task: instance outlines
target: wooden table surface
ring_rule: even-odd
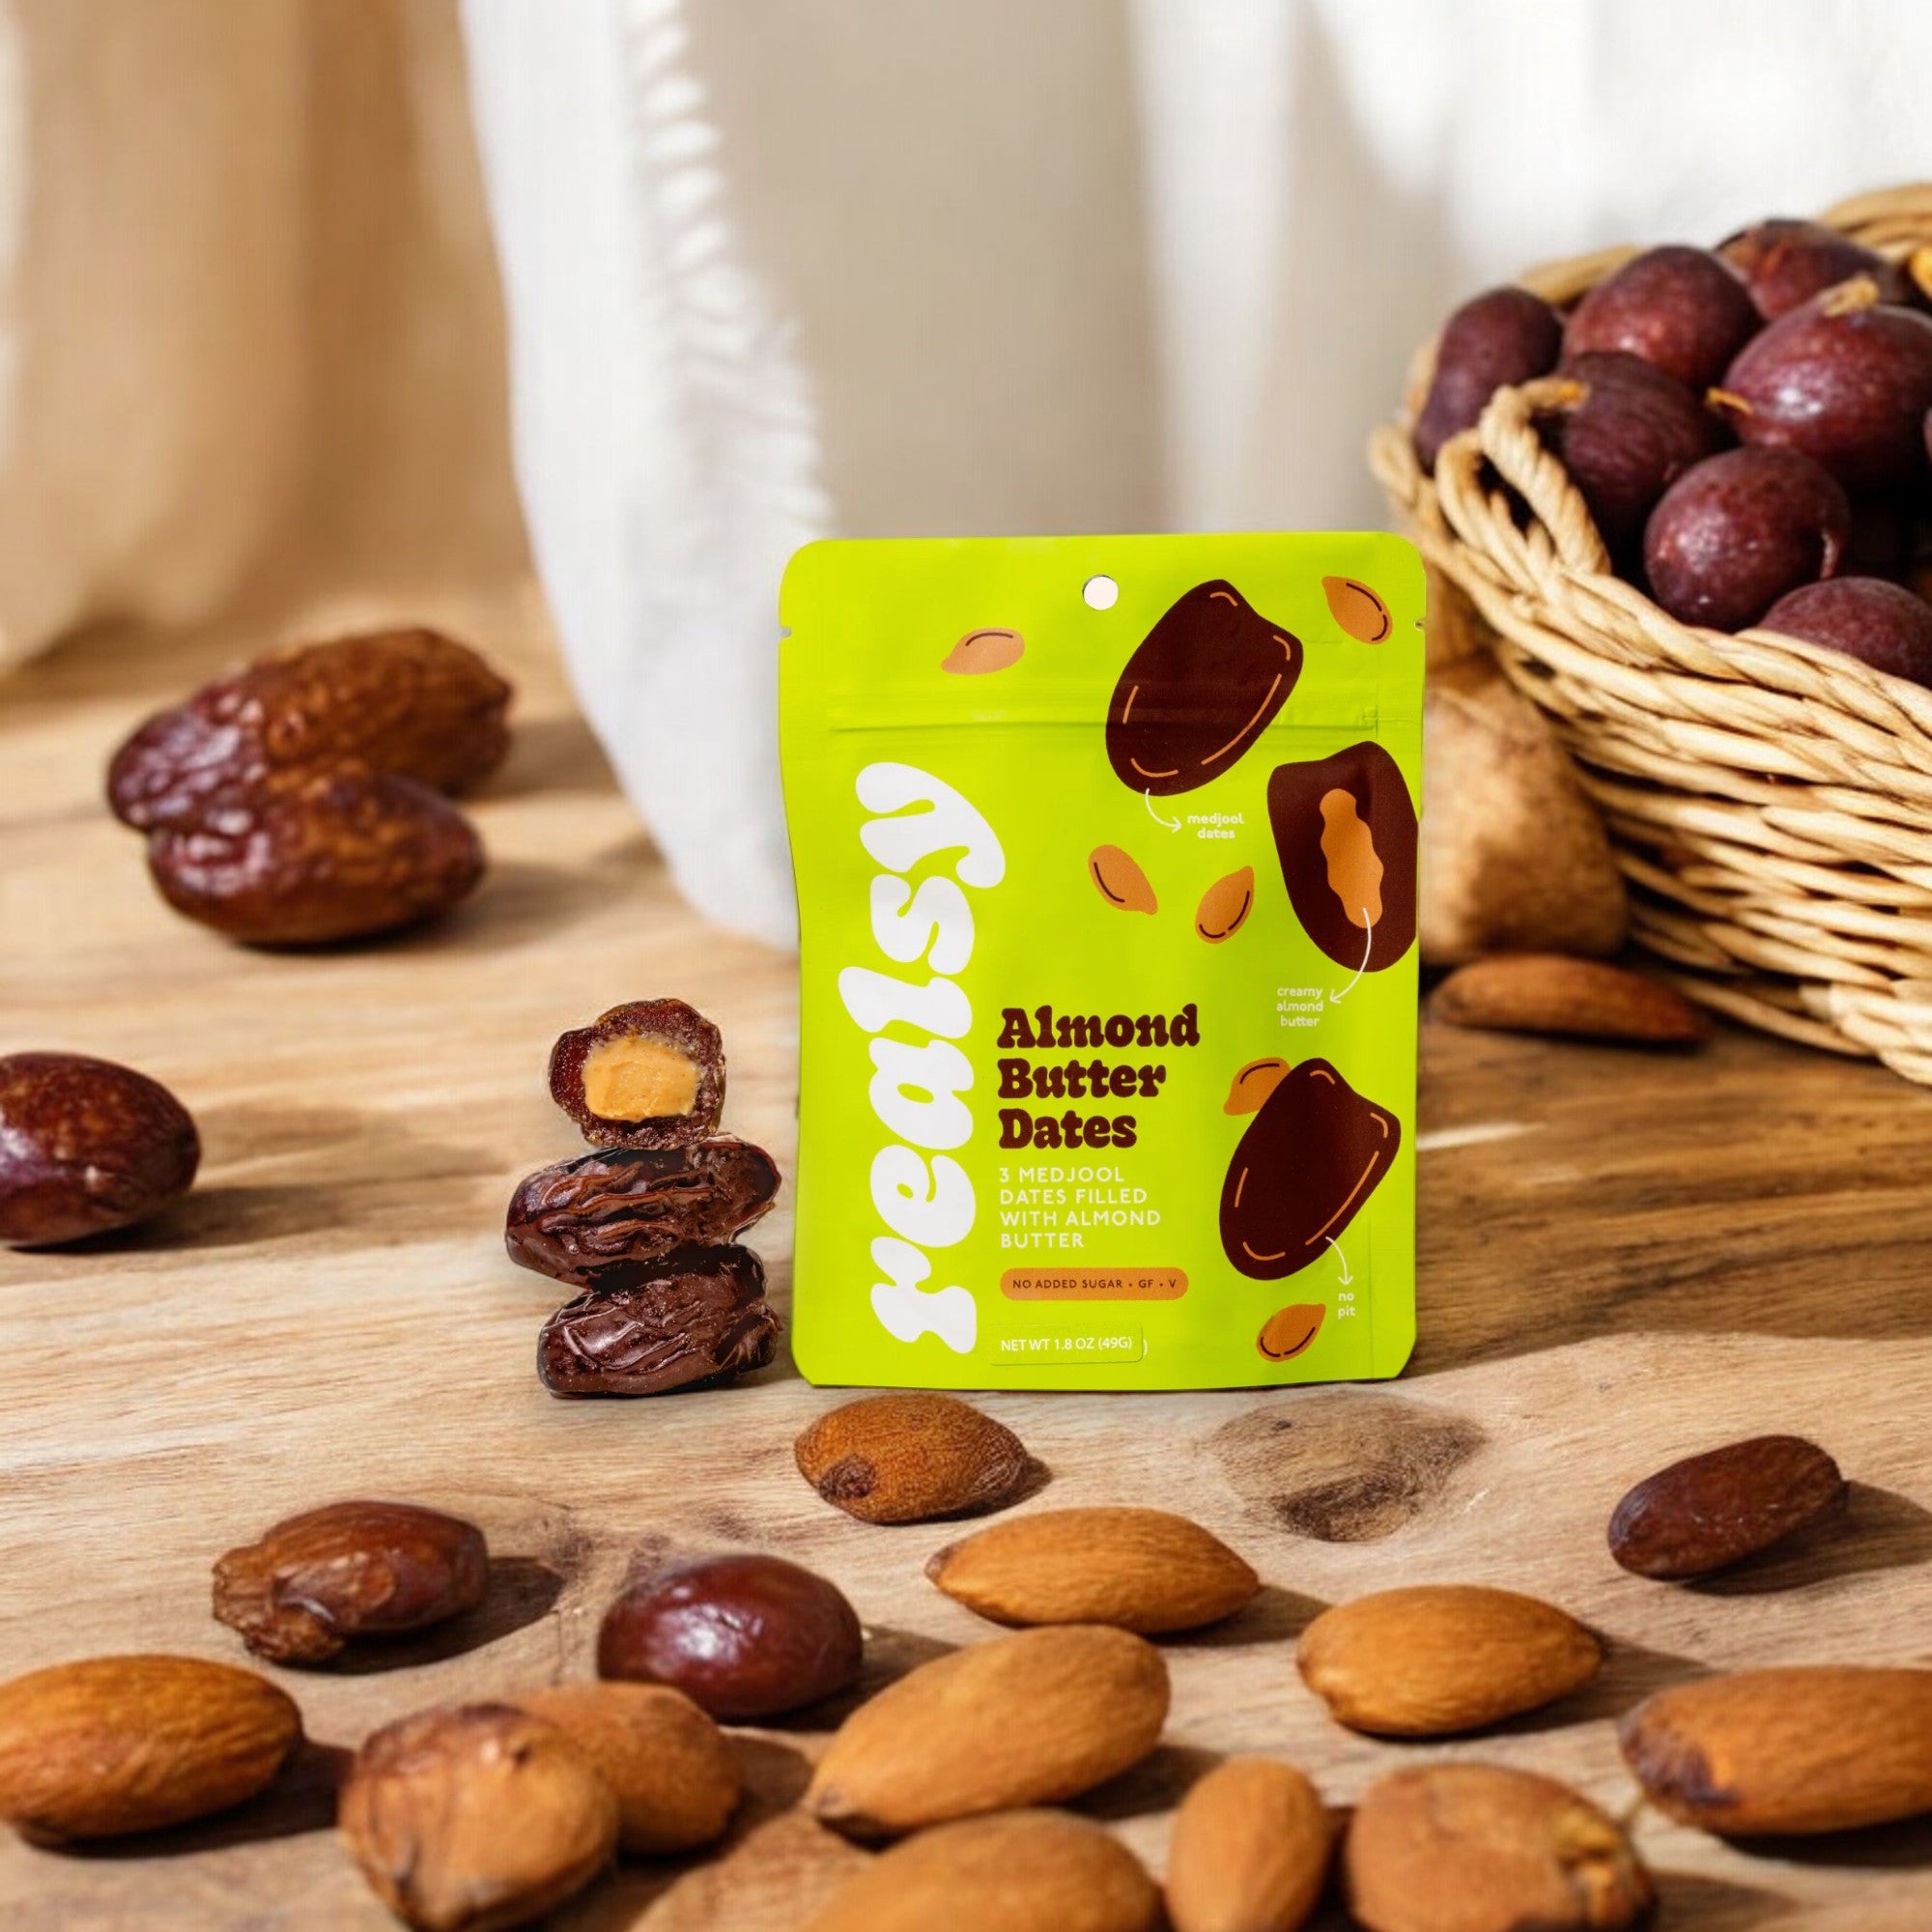
[[[383,1720],[426,1704],[587,1673],[600,1608],[638,1556],[753,1545],[831,1574],[870,1626],[872,1683],[987,1630],[923,1581],[922,1563],[953,1527],[869,1528],[822,1506],[791,1467],[796,1430],[840,1397],[805,1386],[785,1360],[734,1390],[637,1403],[559,1404],[534,1378],[534,1332],[555,1296],[502,1256],[501,1210],[516,1178],[575,1145],[540,1078],[553,1036],[619,999],[677,993],[719,1019],[731,1056],[726,1125],[792,1159],[795,1000],[788,958],[704,927],[680,905],[540,649],[503,613],[477,627],[525,683],[516,753],[476,810],[495,866],[474,904],[440,929],[355,951],[282,957],[239,951],[169,914],[147,886],[139,844],[98,803],[103,757],[130,723],[206,673],[221,640],[167,656],[112,636],[68,649],[0,691],[0,1050],[61,1046],[128,1060],[169,1083],[200,1118],[207,1158],[195,1195],[156,1227],[78,1253],[0,1256],[0,1671],[130,1648],[241,1657],[206,1607],[211,1559],[281,1515],[350,1493],[416,1499],[474,1516],[500,1560],[491,1603],[468,1625],[354,1670],[282,1674],[317,1741],[289,1788],[229,1818],[151,1841],[69,1854],[0,1845],[0,1922],[18,1932],[134,1925],[373,1932],[387,1922],[328,1829],[333,1754]],[[1435,1754],[1487,1758],[1566,1776],[1621,1813],[1634,1797],[1613,1746],[1614,1716],[1646,1691],[1705,1668],[1801,1661],[1917,1662],[1932,1657],[1932,1097],[1881,1071],[1729,1032],[1690,1058],[1423,1030],[1420,1349],[1397,1383],[1260,1394],[991,1397],[1053,1474],[1032,1504],[1151,1501],[1195,1515],[1250,1556],[1269,1587],[1228,1627],[1167,1645],[1177,1693],[1167,1745],[1089,1804],[1158,1868],[1178,1794],[1222,1752],[1292,1757],[1343,1804],[1383,1768]],[[1291,1640],[1318,1607],[1386,1584],[1484,1579],[1549,1596],[1607,1634],[1613,1661],[1586,1693],[1492,1737],[1435,1747],[1380,1747],[1334,1727],[1293,1674]],[[1602,1530],[1624,1487],[1679,1453],[1768,1429],[1815,1435],[1855,1482],[1847,1525],[1727,1581],[1693,1590],[1640,1582],[1610,1564]],[[1641,1812],[1634,1826],[1674,1926],[1921,1926],[1932,1922],[1932,1824],[1746,1853]],[[821,1732],[808,1724],[745,1740],[758,1835],[709,1873],[637,1866],[554,1917],[563,1928],[786,1928],[858,1854],[781,1815]],[[790,1218],[783,1205],[753,1236],[785,1302]]]

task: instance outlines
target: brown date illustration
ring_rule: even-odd
[[[551,1095],[593,1147],[685,1148],[706,1140],[716,1128],[725,1091],[725,1064],[721,1034],[715,1025],[681,1000],[659,999],[620,1005],[604,1012],[591,1026],[564,1033],[553,1048],[548,1073]]]
[[[679,1246],[724,1244],[766,1214],[780,1186],[779,1170],[764,1149],[723,1137],[687,1148],[600,1150],[540,1169],[520,1182],[506,1215],[505,1241],[510,1259],[554,1280],[581,1288],[638,1274]]]
[[[1309,937],[1330,959],[1352,969],[1377,973],[1405,956],[1415,939],[1417,818],[1406,781],[1391,755],[1375,741],[1362,741],[1323,759],[1280,766],[1270,776],[1267,794],[1270,821],[1291,903]]]
[[[1254,874],[1252,867],[1243,867],[1216,881],[1204,895],[1195,918],[1195,930],[1200,937],[1211,944],[1218,944],[1229,938],[1245,923],[1254,904]]]
[[[1325,1304],[1290,1304],[1276,1312],[1264,1325],[1257,1338],[1257,1350],[1265,1358],[1276,1361],[1292,1359],[1306,1351],[1316,1340],[1325,1317]]]
[[[1304,656],[1300,640],[1255,611],[1230,583],[1213,580],[1185,591],[1156,622],[1122,670],[1109,705],[1106,725],[1107,755],[1118,778],[1134,791],[1164,797],[1193,789],[1231,770],[1276,715],[1297,679]]]
[[[1403,1128],[1394,1115],[1360,1095],[1326,1060],[1309,1059],[1283,1075],[1242,1136],[1227,1170],[1218,1219],[1229,1263],[1249,1278],[1270,1280],[1291,1276],[1327,1252],[1327,1243],[1341,1236],[1385,1177],[1401,1146]]]
[[[724,1245],[677,1249],[636,1278],[590,1287],[554,1313],[543,1326],[538,1341],[538,1372],[545,1385],[558,1397],[640,1396],[712,1384],[763,1366],[772,1359],[781,1323],[765,1296],[763,1267],[756,1256],[743,1247]]]
[[[1152,886],[1137,862],[1122,848],[1114,845],[1100,845],[1090,855],[1089,866],[1090,876],[1101,896],[1118,909],[1153,915],[1157,910],[1157,900]]]
[[[334,1658],[355,1638],[417,1632],[473,1608],[483,1601],[488,1581],[487,1547],[481,1530],[466,1520],[414,1505],[355,1499],[312,1510],[275,1524],[255,1543],[226,1551],[213,1568],[213,1615],[240,1633],[249,1651],[278,1663],[316,1664]]]
[[[1017,631],[1001,628],[986,628],[968,633],[959,639],[940,665],[941,670],[954,674],[973,675],[993,673],[1009,668],[1020,660],[1025,650],[1024,639]]]
[[[1392,617],[1385,603],[1372,587],[1357,581],[1338,576],[1326,576],[1321,579],[1321,586],[1331,614],[1342,630],[1357,641],[1369,644],[1378,644],[1386,640],[1392,631]]]
[[[847,1688],[858,1676],[865,1647],[860,1621],[842,1593],[819,1575],[782,1559],[759,1554],[734,1554],[692,1561],[628,1586],[609,1607],[600,1629],[597,1668],[603,1677],[669,1684],[719,1719],[743,1723],[795,1710]]]
[[[26,1052],[0,1057],[0,1243],[31,1247],[54,1245],[131,1226],[163,1209],[187,1192],[199,1166],[200,1145],[194,1121],[169,1091],[146,1075],[117,1064],[72,1053]]]

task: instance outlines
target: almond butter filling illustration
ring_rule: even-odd
[[[1326,792],[1319,802],[1323,824],[1321,845],[1326,864],[1328,884],[1351,923],[1366,930],[1380,922],[1383,866],[1376,850],[1372,829],[1358,817],[1356,800],[1349,790],[1338,788]]]

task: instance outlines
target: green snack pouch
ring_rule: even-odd
[[[1190,1388],[1391,1377],[1413,1347],[1417,812],[1420,783],[1424,576],[1412,547],[1384,533],[814,543],[792,557],[781,590],[781,738],[801,929],[801,1083],[792,1342],[812,1381],[952,1388]]]

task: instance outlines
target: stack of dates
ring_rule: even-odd
[[[548,1319],[539,1337],[537,1371],[556,1396],[647,1395],[715,1384],[770,1362],[780,1330],[758,1257],[733,1238],[767,1212],[781,1183],[776,1164],[763,1149],[715,1133],[724,1091],[724,1060],[719,1029],[681,1001],[656,1000],[618,1007],[557,1040],[550,1065],[551,1092],[595,1151],[544,1168],[522,1180],[507,1210],[506,1246],[513,1261],[582,1292]]]

